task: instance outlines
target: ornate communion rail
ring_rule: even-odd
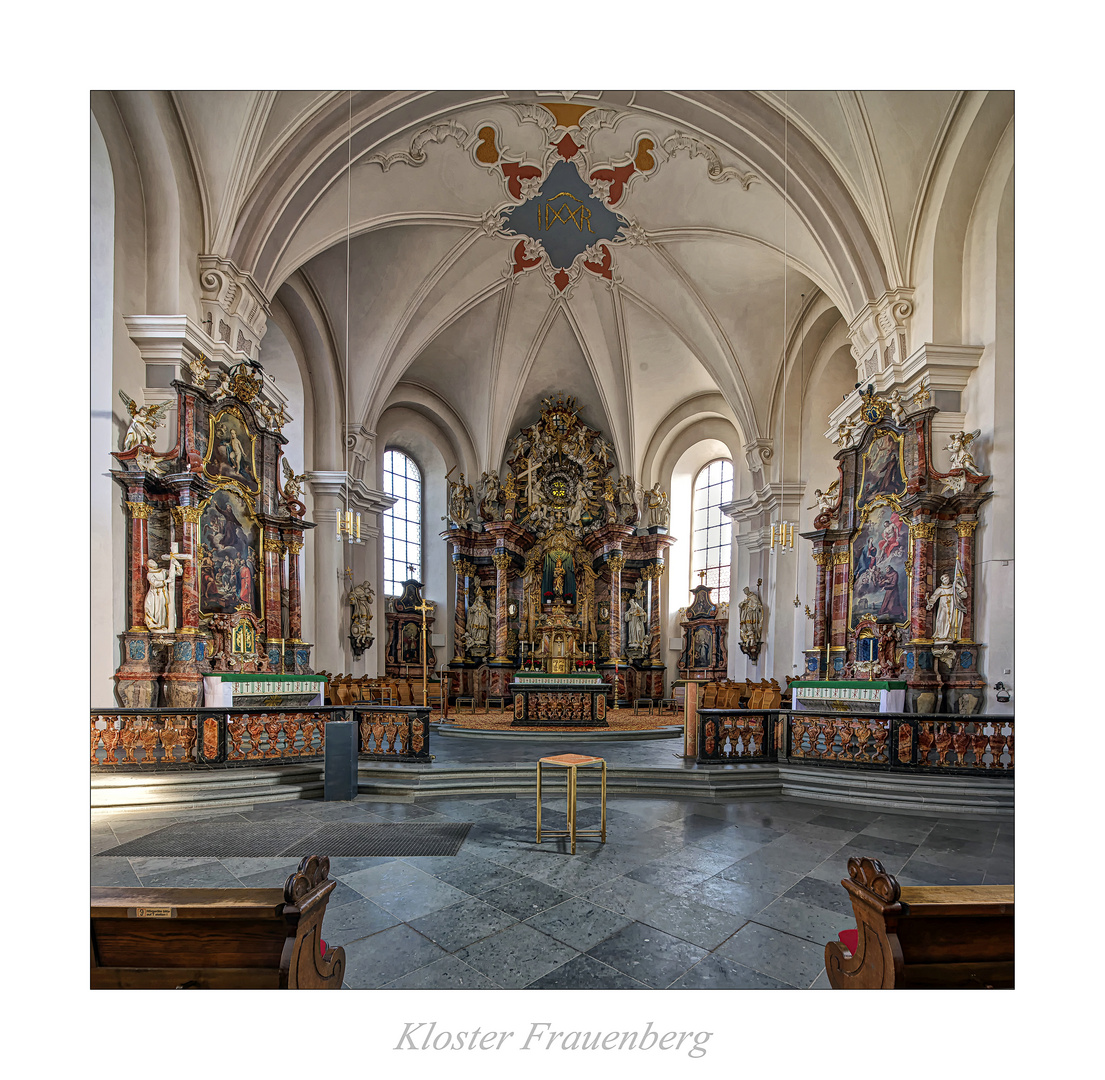
[[[325,730],[328,722],[351,721],[358,723],[358,752],[366,758],[381,760],[429,760],[429,707],[360,705],[304,708],[271,707],[176,709],[93,709],[90,714],[91,762],[93,769],[252,766],[322,759],[325,749]]]
[[[980,715],[967,717],[957,714],[877,713],[857,714],[779,709],[775,710],[699,710],[698,715],[698,762],[779,762],[857,767],[923,774],[956,774],[1012,777],[1014,769],[1014,717],[1010,715]]]

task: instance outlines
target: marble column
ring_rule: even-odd
[[[126,505],[130,515],[131,524],[130,567],[130,632],[148,632],[145,625],[144,604],[147,581],[148,540],[148,517],[152,506],[147,502],[135,502],[128,501]]]
[[[663,561],[659,561],[643,568],[642,575],[650,584],[649,665],[653,667],[662,667],[663,663],[660,656],[661,642],[660,609],[660,581],[666,565]]]
[[[974,585],[975,578],[973,561],[974,535],[978,523],[976,519],[961,519],[956,522],[957,542],[957,562],[960,567],[967,590],[966,608],[958,641],[973,642],[973,629]]]
[[[270,664],[278,670],[281,666],[278,659],[276,664],[272,665],[272,643],[282,639],[280,582],[282,576],[281,565],[283,558],[283,544],[275,528],[266,526],[263,545],[264,555],[264,633],[268,643],[267,652]]]
[[[455,595],[454,628],[454,651],[453,662],[460,663],[465,660],[464,641],[466,630],[467,576],[472,567],[462,558],[454,556],[453,563],[456,576]]]
[[[850,551],[835,551],[832,556],[831,646],[833,650],[839,653],[844,653],[847,643],[849,587],[850,583]],[[836,676],[835,657],[831,657],[831,663],[825,678],[831,679]]]
[[[931,520],[915,520],[909,527],[912,553],[910,588],[910,640],[926,642],[931,641],[929,630],[930,615],[925,606],[928,594],[931,590],[935,551],[936,526]]]
[[[182,561],[182,590],[179,629],[182,634],[198,634],[200,630],[199,601],[198,533],[200,520],[200,510],[198,506],[185,505],[172,508],[172,516],[180,539],[178,545],[181,553],[190,557]]]
[[[817,567],[814,615],[814,648],[824,649],[826,641],[826,623],[829,576],[829,567],[831,559],[831,552],[814,552],[813,558]]]
[[[496,603],[495,652],[494,663],[511,663],[510,658],[506,655],[508,634],[507,596],[508,572],[512,560],[510,554],[504,550],[497,550],[491,556],[496,574]]]
[[[296,644],[301,641],[302,629],[302,604],[300,574],[300,556],[303,545],[302,538],[287,540],[286,545],[288,554],[287,579],[287,586],[289,593],[289,639]]]
[[[621,573],[626,561],[626,556],[618,550],[607,558],[607,565],[610,570],[610,615],[609,620],[610,660],[622,660],[622,611],[621,588]]]

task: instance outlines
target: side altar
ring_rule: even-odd
[[[174,380],[177,443],[164,454],[154,450],[155,432],[166,420],[174,401],[142,405],[120,392],[132,419],[111,474],[122,487],[130,525],[126,553],[129,628],[122,634],[122,662],[115,675],[117,697],[124,707],[197,707],[205,676],[230,673],[300,678],[311,674],[311,644],[302,640],[300,557],[307,532],[314,527],[300,498],[302,481],[282,454],[287,416],[258,363],[244,360],[228,368],[209,368],[203,354],[196,354],[181,367],[182,379]]]
[[[859,419],[846,419],[839,428],[838,477],[824,494],[817,490],[819,508],[814,531],[801,534],[812,543],[816,572],[813,649],[805,651],[805,679],[857,686],[872,680],[902,681],[905,685],[905,707],[908,711],[975,713],[983,710],[986,681],[981,672],[983,643],[974,640],[975,540],[979,508],[992,493],[980,490],[991,478],[978,470],[969,447],[981,432],[954,432],[950,437],[951,470],[943,474],[933,467],[933,419],[939,409],[925,406],[930,393],[922,384],[905,400],[898,391],[882,397],[870,386],[862,392]]]
[[[641,490],[630,475],[617,473],[613,447],[599,431],[586,427],[572,398],[545,398],[539,421],[519,431],[507,451],[503,480],[497,471],[483,474],[476,492],[463,476],[449,482],[447,541],[455,573],[454,654],[445,674],[452,696],[516,696],[518,673],[536,670],[555,676],[591,671],[615,701],[664,697],[664,663],[661,658],[660,581],[665,569],[665,549],[675,541],[668,534],[667,493]]]

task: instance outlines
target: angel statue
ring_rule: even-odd
[[[951,434],[949,443],[944,449],[949,451],[951,456],[951,471],[962,469],[977,474],[978,469],[969,448],[974,441],[981,435],[981,428],[971,432],[962,431]]]
[[[172,402],[140,406],[124,392],[119,390],[120,397],[127,407],[132,419],[124,440],[124,452],[139,446],[147,446],[153,448],[155,439],[155,431],[165,422]]]
[[[847,449],[853,447],[857,438],[856,425],[855,419],[851,417],[847,417],[840,424],[838,428],[838,438],[842,448]]]
[[[306,511],[301,499],[302,489],[301,485],[306,474],[295,474],[286,457],[281,457],[285,482],[282,491],[282,497],[287,508],[297,516],[301,516]]]
[[[817,517],[826,514],[832,514],[836,505],[840,480],[838,476],[824,493],[820,488],[814,490],[815,505],[806,509],[817,509]]]
[[[185,361],[193,384],[202,388],[211,374],[210,370],[206,362],[206,356],[201,352],[196,359]]]
[[[229,374],[225,371],[220,371],[217,375],[217,381],[215,386],[211,392],[215,401],[219,401],[232,394]]]

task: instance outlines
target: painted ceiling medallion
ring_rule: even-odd
[[[540,267],[556,293],[563,293],[585,270],[613,284],[615,277],[613,244],[640,242],[640,226],[613,209],[623,200],[631,176],[653,172],[658,162],[652,154],[656,140],[639,135],[630,151],[630,160],[622,164],[591,164],[587,151],[587,137],[596,123],[587,124],[591,106],[532,106],[523,119],[541,124],[549,136],[549,150],[543,165],[503,160],[497,131],[490,123],[478,129],[475,161],[499,173],[515,205],[494,210],[487,221],[500,220],[498,235],[519,238],[512,248],[507,274],[518,274]]]

